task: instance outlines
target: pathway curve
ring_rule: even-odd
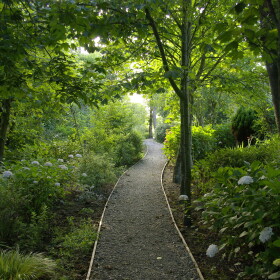
[[[147,156],[131,168],[121,177],[111,197],[106,210],[101,231],[101,235],[98,244],[90,280],[173,280],[177,279],[184,280],[196,280],[200,279],[194,265],[183,244],[172,222],[161,186],[161,172],[167,159],[162,155],[162,145],[150,139],[145,142],[148,149]]]

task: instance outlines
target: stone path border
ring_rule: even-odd
[[[169,162],[167,162],[164,167],[161,174],[161,184],[166,201],[174,226],[176,229],[185,247],[193,262],[195,266],[199,276],[201,280],[205,280],[197,263],[190,249],[187,244],[185,239],[182,234],[177,224],[173,215],[172,210],[170,206],[168,198],[164,188],[163,182],[163,178],[164,172],[168,163]]]

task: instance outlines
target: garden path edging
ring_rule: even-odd
[[[164,188],[163,182],[163,178],[164,172],[168,163],[167,161],[161,173],[161,184],[163,192],[165,197],[169,212],[173,222],[174,227],[175,227],[185,247],[193,262],[196,269],[201,280],[205,280],[197,263],[190,249],[187,244],[185,239],[182,234],[177,224],[173,215],[172,210],[169,203],[167,195]]]

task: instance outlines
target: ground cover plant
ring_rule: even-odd
[[[219,232],[218,248],[210,257],[214,257],[218,252],[226,258],[236,258],[240,253],[246,261],[253,262],[251,266],[245,268],[244,272],[239,274],[239,278],[250,276],[251,278],[276,279],[280,277],[278,264],[280,256],[279,241],[280,234],[279,215],[279,188],[280,170],[272,165],[265,165],[256,161],[249,165],[249,163],[242,168],[232,168],[228,167],[220,168],[214,176],[215,184],[210,192],[205,194],[200,200],[203,204],[202,217],[202,223],[209,225],[210,229]],[[228,249],[223,254],[224,247]]]
[[[219,257],[239,265],[238,274],[239,279],[279,279],[279,259],[280,255],[279,242],[279,179],[280,174],[279,163],[279,153],[280,147],[279,136],[256,146],[231,149],[223,149],[210,154],[206,159],[196,162],[194,177],[196,203],[195,215],[195,225],[202,231],[211,232],[212,237],[209,241],[208,256],[214,259]]]

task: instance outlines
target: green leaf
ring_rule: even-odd
[[[275,273],[274,273],[270,275],[269,275],[268,279],[279,279],[280,277],[280,271],[279,271]]]
[[[276,247],[280,247],[280,239],[279,239],[275,241],[274,240],[273,245]]]
[[[229,227],[225,227],[221,229],[220,232],[221,233],[225,232],[228,228]]]
[[[228,42],[233,38],[234,32],[231,30],[227,31],[226,31],[221,34],[217,39],[221,41],[222,42]]]
[[[227,22],[220,22],[219,24],[218,22],[215,26],[215,30],[219,32],[219,33],[225,30],[225,29],[228,25]]]
[[[225,49],[226,52],[232,51],[231,52],[238,49],[238,42],[237,41],[233,41],[227,45]]]
[[[224,249],[227,245],[228,247],[228,243],[225,243],[223,244],[220,246],[219,247],[220,252],[223,248]]]
[[[240,238],[245,236],[249,234],[248,233],[247,231],[243,231],[239,236]]]
[[[240,251],[240,247],[238,247],[234,249],[234,252],[237,253]]]

